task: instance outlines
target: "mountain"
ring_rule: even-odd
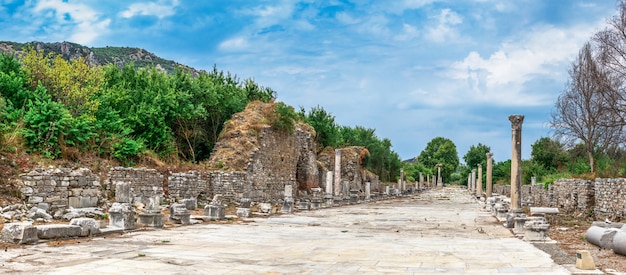
[[[201,71],[195,69],[178,63],[174,61],[164,59],[152,53],[140,48],[122,47],[87,47],[79,44],[68,42],[61,42],[47,43],[34,41],[32,42],[22,43],[6,41],[0,41],[0,51],[9,54],[20,54],[31,47],[37,50],[43,50],[45,54],[54,53],[62,55],[65,59],[69,59],[81,57],[85,58],[90,64],[98,65],[115,64],[120,67],[133,61],[136,67],[145,67],[154,66],[158,69],[171,73],[178,67],[188,70],[194,75],[198,75]]]

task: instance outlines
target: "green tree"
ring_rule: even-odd
[[[489,146],[480,143],[476,146],[472,145],[468,151],[463,157],[466,165],[462,168],[460,173],[461,179],[467,179],[469,174],[470,174],[472,169],[477,169],[477,164],[481,164],[483,171],[482,175],[483,177],[482,182],[485,183],[486,181],[486,154],[492,150]],[[465,184],[467,182],[462,180]]]
[[[511,168],[511,160],[508,160],[500,162],[495,163],[495,164],[493,168],[493,177],[492,179],[494,183],[501,184],[510,184]]]
[[[426,167],[433,167],[439,163],[443,164],[442,171],[442,180],[447,183],[451,180],[452,173],[456,171],[459,164],[459,160],[456,145],[451,140],[441,137],[436,137],[429,142],[424,150],[420,153],[419,160]],[[437,171],[435,167],[432,171]]]
[[[551,171],[556,171],[559,167],[564,165],[567,161],[567,156],[562,144],[557,141],[547,137],[542,137],[533,144],[531,146],[531,157],[532,161],[545,168]]]
[[[319,146],[319,151],[328,146],[336,147],[339,143],[339,128],[335,122],[335,117],[333,116],[321,107],[317,106],[312,108],[308,113],[305,113],[305,110],[301,107],[299,112],[300,116],[304,117],[304,121],[315,129],[316,133],[315,139]]]

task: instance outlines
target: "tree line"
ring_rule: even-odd
[[[270,88],[261,86],[251,79],[241,81],[235,76],[217,69],[194,76],[183,68],[178,68],[171,74],[152,67],[137,68],[134,64],[127,64],[121,67],[111,64],[103,66],[92,66],[83,58],[67,60],[54,53],[45,54],[31,48],[19,57],[0,53],[0,140],[4,153],[25,149],[29,153],[35,153],[47,158],[77,160],[81,154],[95,154],[99,158],[111,158],[132,166],[140,156],[147,154],[170,163],[178,161],[197,163],[208,158],[222,130],[224,124],[234,113],[242,111],[248,103],[257,100],[268,102],[276,100],[276,92]],[[352,127],[336,125],[332,115],[319,106],[307,112],[301,107],[298,113],[290,106],[278,101],[272,116],[272,126],[291,132],[295,123],[301,121],[312,125],[317,133],[316,140],[320,152],[324,147],[365,146],[370,154],[365,159],[365,166],[386,181],[392,181],[398,177],[401,164],[398,154],[393,151],[391,141],[377,137],[374,130],[360,126]]]

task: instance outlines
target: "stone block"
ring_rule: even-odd
[[[592,256],[591,256],[589,251],[585,250],[578,250],[576,254],[576,268],[583,270],[595,270],[595,263]]]
[[[292,213],[293,211],[294,202],[293,199],[285,199],[285,201],[284,201],[281,209],[281,213]]]
[[[272,205],[269,203],[259,203],[259,210],[261,213],[268,214],[272,214]]]
[[[94,219],[92,218],[76,218],[71,220],[69,224],[72,225],[76,225],[80,227],[81,228],[80,235],[81,237],[96,235],[96,234],[100,234],[100,223]]]
[[[169,220],[174,223],[187,225],[190,224],[190,213],[186,206],[183,204],[175,203],[170,206],[170,215]]]
[[[210,205],[205,206],[204,211],[205,215],[208,216],[213,219],[220,220],[224,219],[225,217],[225,206],[221,205],[214,205],[210,204]]]
[[[124,230],[130,230],[135,229],[135,216],[134,218],[135,211],[133,207],[130,203],[120,203],[116,202],[110,207],[109,212],[109,226],[118,228],[122,228]]]
[[[189,199],[184,199],[180,202],[185,205],[185,207],[189,210],[195,210],[197,207],[197,200],[194,198],[187,198]]]
[[[130,183],[128,182],[117,182],[115,186],[115,196],[116,202],[121,203],[131,203],[132,199],[130,189]]]
[[[243,218],[249,218],[250,216],[250,208],[237,208],[237,212],[236,213],[238,217]]]
[[[30,196],[28,199],[28,203],[40,203],[44,201],[44,198],[40,196]]]
[[[38,240],[37,228],[33,227],[31,223],[25,222],[19,222],[17,223],[5,223],[1,232],[0,233],[0,238],[4,241],[19,244],[37,244]]]
[[[607,228],[596,226],[592,226],[586,231],[585,236],[586,240],[590,243],[605,249],[613,249],[613,241],[614,237],[619,230],[620,229],[614,228]]]
[[[37,226],[37,234],[39,239],[51,239],[76,237],[81,236],[81,232],[82,230],[80,226],[76,225],[54,224],[44,225]]]
[[[530,212],[531,216],[540,215],[553,214],[557,214],[559,213],[559,209],[558,208],[542,207],[530,207]]]
[[[310,210],[310,203],[309,201],[301,200],[298,203],[298,210]]]
[[[143,213],[139,214],[137,223],[142,226],[152,227],[157,228],[162,228],[164,225],[164,220],[163,222],[164,215],[160,213]]]

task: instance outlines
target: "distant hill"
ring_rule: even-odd
[[[51,52],[59,54],[68,60],[72,58],[83,57],[91,64],[97,65],[116,64],[120,67],[133,61],[136,67],[145,67],[154,66],[159,69],[170,73],[174,72],[175,68],[182,67],[190,71],[197,76],[201,71],[195,69],[170,60],[166,60],[152,53],[140,48],[122,47],[109,47],[91,48],[79,44],[68,42],[61,42],[47,43],[34,41],[32,42],[22,43],[6,41],[0,41],[0,51],[9,54],[17,53],[18,55],[30,46],[38,50],[43,50],[46,54]]]

